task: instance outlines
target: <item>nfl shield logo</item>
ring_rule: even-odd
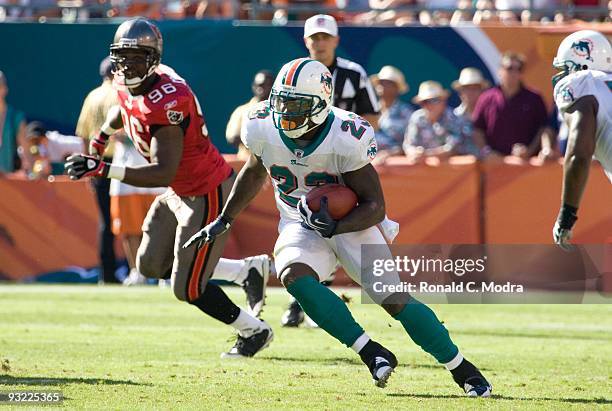
[[[304,151],[302,150],[297,149],[295,150],[294,151],[295,156],[299,159],[303,158],[304,154]]]
[[[178,111],[168,110],[167,113],[167,117],[170,124],[176,125],[180,124],[183,120],[184,116],[183,117],[183,112]]]

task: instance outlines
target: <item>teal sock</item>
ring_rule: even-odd
[[[355,321],[347,306],[339,297],[326,287],[321,284],[314,278],[309,276],[299,278],[287,287],[287,291],[296,298],[305,312],[325,331],[348,347],[351,347],[355,342],[364,332],[363,328]]]
[[[449,363],[458,353],[458,348],[452,341],[447,330],[439,320],[431,309],[417,300],[413,298],[406,305],[402,311],[393,317],[400,322],[413,341],[425,351],[430,354],[440,363]]]

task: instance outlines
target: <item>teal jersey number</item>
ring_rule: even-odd
[[[278,182],[277,186],[280,198],[285,202],[293,207],[296,207],[299,200],[288,195],[297,189],[298,185],[297,177],[285,166],[272,165],[270,169],[270,176]]]
[[[342,131],[346,132],[350,130],[351,135],[358,140],[360,140],[364,134],[366,130],[366,128],[362,125],[357,128],[355,121],[351,120],[346,120],[342,122],[341,127]]]
[[[293,207],[297,207],[297,203],[299,202],[299,198],[293,197],[290,194],[298,188],[298,179],[286,166],[272,165],[270,168],[270,176],[278,182],[277,187],[281,200]],[[311,172],[304,177],[305,186],[311,187],[334,183],[338,183],[338,177],[325,172]]]
[[[338,183],[338,179],[337,176],[329,174],[325,172],[312,172],[305,176],[305,182],[306,186],[318,186],[328,184]]]

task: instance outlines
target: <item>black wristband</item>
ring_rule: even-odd
[[[231,225],[233,221],[234,220],[230,217],[228,217],[222,214],[221,213],[218,217],[219,219],[228,229]]]
[[[104,132],[100,130],[98,136],[94,139],[99,139],[104,142],[108,141],[110,137],[109,135]]]
[[[570,230],[573,226],[578,218],[577,215],[577,208],[570,205],[564,203],[560,210],[559,215],[557,220],[560,228]]]

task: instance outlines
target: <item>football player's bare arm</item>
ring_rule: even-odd
[[[239,173],[234,183],[224,208],[221,214],[232,220],[236,218],[241,211],[250,203],[260,190],[265,181],[267,176],[267,172],[260,158],[251,153],[250,157]]]
[[[183,146],[183,130],[178,126],[165,126],[157,130],[151,139],[150,152],[151,160],[149,164],[137,167],[127,167],[123,181],[128,184],[140,187],[164,187],[169,186],[174,179],[182,156]]]
[[[564,115],[564,119],[567,123],[569,130],[568,143],[565,156],[562,198],[562,203],[578,208],[588,177],[591,163],[596,144],[596,119],[598,107],[598,102],[594,96],[590,95],[579,98],[567,111]]]
[[[123,122],[119,105],[115,105],[110,108],[107,114],[106,120],[106,124],[107,124],[114,129],[118,130],[119,129],[123,127]]]
[[[343,179],[345,184],[354,191],[358,199],[358,206],[353,209],[349,214],[340,220],[338,222],[334,235],[350,232],[360,231],[380,223],[385,218],[385,204],[382,190],[377,172],[371,164],[367,165],[357,170],[342,174]]]

